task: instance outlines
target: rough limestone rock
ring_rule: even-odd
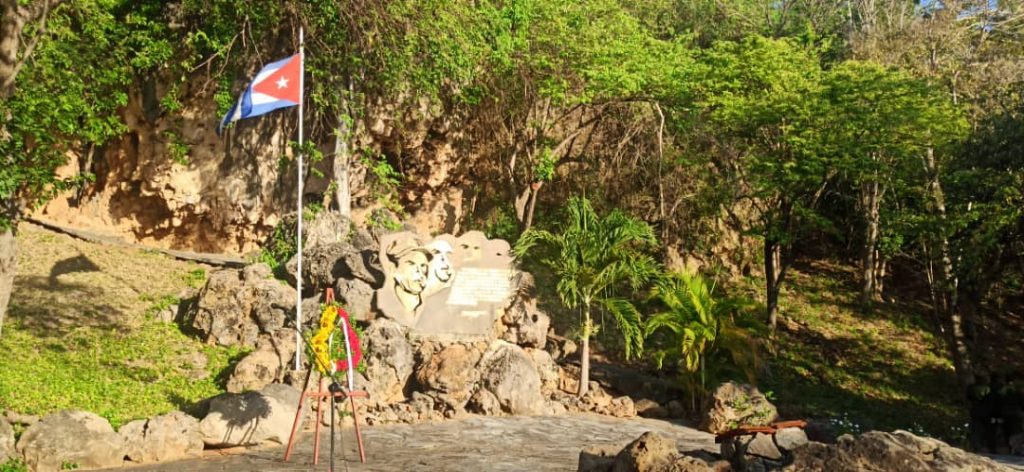
[[[542,383],[542,393],[549,395],[559,389],[561,375],[560,368],[547,351],[540,349],[535,349],[527,348],[525,351],[531,359],[536,367]]]
[[[290,434],[300,393],[297,389],[283,384],[271,384],[258,391],[252,391],[240,394],[226,393],[209,400],[209,413],[200,423],[199,428],[203,442],[210,447],[224,447],[257,445],[265,442],[286,443]]]
[[[322,211],[317,213],[312,220],[304,222],[303,232],[305,236],[304,243],[306,247],[312,247],[336,243],[347,242],[351,236],[353,225],[352,221],[348,218],[335,211]]]
[[[578,472],[723,472],[731,470],[727,462],[716,460],[713,456],[702,451],[694,451],[688,455],[680,454],[672,440],[654,432],[647,432],[623,448],[608,445],[587,447],[581,451],[577,468]]]
[[[496,339],[480,361],[481,387],[488,390],[495,395],[504,412],[511,414],[540,414],[544,407],[544,400],[541,394],[541,380],[536,367],[521,347]]]
[[[394,321],[381,318],[371,322],[364,332],[362,340],[364,348],[365,375],[368,383],[365,387],[375,402],[390,403],[400,401],[405,398],[404,391],[413,373],[414,363],[413,349],[407,338],[405,329]]]
[[[534,282],[530,274],[520,271],[517,276],[520,280],[518,284],[519,289],[511,304],[504,312],[500,322],[504,325],[504,332],[501,337],[508,342],[522,346],[543,349],[547,342],[547,333],[550,326],[550,317],[537,307],[537,300],[532,295]]]
[[[374,290],[368,283],[358,279],[349,279],[339,278],[336,282],[334,286],[336,296],[343,304],[351,319],[356,320],[369,320],[372,314]]]
[[[1024,433],[1020,433],[1010,437],[1009,442],[1010,450],[1011,454],[1020,455],[1024,456]]]
[[[756,387],[750,385],[733,382],[726,382],[719,386],[712,395],[710,408],[706,411],[699,426],[700,429],[716,434],[722,433],[740,426],[759,426],[769,424],[776,420],[778,415],[776,409]]]
[[[633,400],[628,396],[621,396],[612,399],[608,406],[597,411],[598,413],[623,418],[629,418],[637,416]]]
[[[470,412],[484,415],[495,416],[502,414],[501,405],[496,396],[488,390],[484,389],[478,389],[470,399],[466,408]]]
[[[248,268],[242,271],[232,270],[220,270],[211,274],[187,317],[206,342],[227,346],[255,347],[261,333],[269,334],[284,327],[294,309],[295,303],[295,290],[279,281],[266,277],[270,269],[261,264],[255,264],[262,267]]]
[[[327,244],[306,247],[303,251],[303,291],[305,295],[320,293],[327,287],[332,287],[335,281],[345,273],[344,266],[344,260],[347,255],[356,251],[348,242],[336,242]],[[294,280],[294,274],[297,267],[297,256],[295,256],[286,265],[290,281]]]
[[[608,472],[611,468],[615,460],[616,456],[621,449],[612,445],[595,445],[584,448],[579,455],[577,472]]]
[[[481,373],[475,368],[484,353],[471,345],[461,344],[451,344],[424,360],[415,373],[415,377],[421,391],[429,394],[442,402],[450,409],[456,411],[462,411],[468,402]]]
[[[647,432],[629,444],[618,453],[611,469],[615,472],[641,472],[667,470],[678,454],[675,443],[666,437],[653,432]]]
[[[289,370],[294,359],[296,339],[294,330],[290,328],[283,328],[276,331],[271,335],[261,334],[256,350],[249,354],[236,365],[230,376],[226,385],[226,391],[233,393],[238,393],[250,390],[258,390],[269,384],[282,381]]]
[[[792,451],[808,443],[809,441],[808,436],[802,428],[785,428],[778,431],[775,436],[775,443],[777,443],[779,448],[785,451]]]
[[[374,287],[382,286],[384,282],[384,271],[378,255],[378,251],[375,244],[354,252],[349,253],[345,256],[343,261],[341,277],[354,280],[360,280],[369,284]]]
[[[15,444],[13,428],[7,422],[4,418],[0,418],[0,464],[7,462],[7,460],[15,455]]]
[[[236,365],[226,385],[226,391],[233,393],[240,393],[246,391],[259,389],[274,382],[279,373],[279,357],[271,350],[256,350],[245,357]]]
[[[122,465],[125,455],[125,445],[123,439],[117,434],[106,420],[92,413],[81,411],[65,410],[45,417],[25,430],[17,444],[17,450],[22,456],[29,469],[38,472],[46,472],[57,471],[71,464],[76,464],[79,470],[118,467]]]
[[[872,431],[856,437],[844,435],[833,445],[811,442],[794,450],[794,462],[783,469],[787,471],[814,472],[881,472],[885,471],[920,472],[930,471],[941,472],[1010,472],[1010,469],[987,458],[952,447],[936,439],[920,437],[905,431],[886,432]]]
[[[635,401],[635,409],[638,415],[647,418],[663,418],[668,417],[668,413],[667,409],[658,404],[656,401],[646,398]]]
[[[134,462],[142,463],[167,461],[200,456],[204,446],[197,419],[179,411],[170,413],[147,420],[138,420],[123,425],[118,433],[124,439],[128,459]]]

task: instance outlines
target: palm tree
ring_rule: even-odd
[[[582,310],[581,331],[581,370],[578,395],[582,397],[588,392],[590,355],[589,340],[594,331],[591,315],[591,308],[598,305],[611,314],[625,339],[625,352],[627,359],[642,352],[643,344],[643,324],[639,312],[628,299],[615,295],[616,290],[626,284],[636,292],[659,271],[658,263],[645,251],[656,246],[657,241],[652,228],[647,223],[616,210],[601,219],[586,198],[573,197],[564,208],[565,218],[556,233],[533,229],[527,230],[518,241],[515,252],[518,257],[530,256],[552,270],[558,279],[556,290],[566,308]]]
[[[656,281],[651,291],[651,299],[659,301],[664,310],[653,314],[647,321],[644,328],[645,336],[649,337],[660,328],[668,329],[673,335],[672,342],[677,347],[684,378],[690,379],[691,400],[695,400],[697,393],[706,392],[706,380],[707,356],[714,351],[729,353],[727,362],[736,366],[750,378],[757,368],[757,344],[747,331],[738,327],[732,322],[731,313],[745,304],[739,299],[721,298],[714,294],[714,286],[709,284],[703,276],[683,272],[665,274]]]

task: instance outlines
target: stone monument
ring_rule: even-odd
[[[415,335],[463,338],[470,337],[489,338],[494,336],[494,324],[511,301],[515,271],[510,246],[506,241],[487,238],[482,232],[472,231],[457,237],[447,234],[438,236],[428,241],[411,232],[389,234],[382,238],[379,255],[385,275],[384,285],[376,291],[377,309],[381,314],[410,328]]]

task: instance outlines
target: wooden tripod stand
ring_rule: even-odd
[[[320,436],[323,414],[323,405],[331,405],[330,398],[333,394],[336,399],[341,398],[343,403],[346,396],[349,401],[355,428],[360,458],[361,463],[366,463],[364,448],[359,425],[357,409],[354,398],[369,398],[366,391],[346,391],[332,392],[324,388],[324,375],[319,373],[318,388],[316,392],[307,391],[314,369],[310,368],[307,372],[306,378],[303,384],[302,394],[299,399],[298,408],[284,456],[284,461],[288,461],[292,453],[302,415],[302,406],[307,397],[313,399],[317,402],[317,416],[315,430],[313,456],[313,464],[318,465],[320,442]]]

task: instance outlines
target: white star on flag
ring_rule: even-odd
[[[288,83],[288,81],[285,77],[281,77],[276,83],[278,89],[286,88]]]

